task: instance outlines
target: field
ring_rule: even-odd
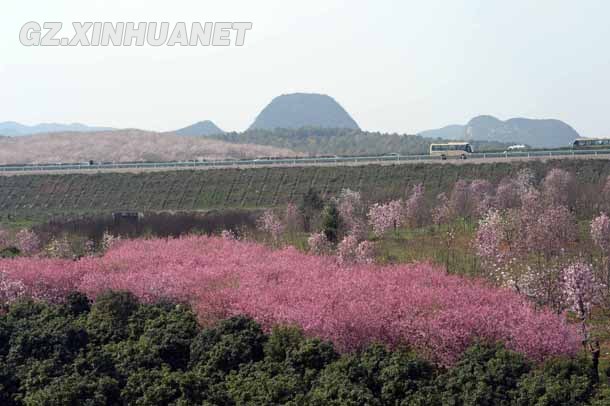
[[[415,184],[423,183],[430,198],[450,189],[456,180],[486,179],[494,183],[527,167],[541,179],[550,168],[558,167],[572,172],[581,183],[596,185],[610,173],[610,166],[607,160],[588,160],[571,159],[563,160],[473,164],[447,164],[379,165],[289,168],[227,169],[196,171],[183,170],[162,172],[0,176],[0,222],[12,222],[26,219],[34,221],[56,216],[87,215],[129,210],[156,212],[201,211],[224,208],[265,208],[299,201],[309,188],[313,188],[326,197],[337,195],[344,188],[360,191],[366,201],[380,201],[403,197],[406,190]]]
[[[344,167],[274,168],[132,173],[3,176],[6,228],[0,232],[0,340],[0,379],[9,404],[68,404],[67,399],[120,399],[147,404],[172,404],[163,399],[192,399],[182,404],[197,404],[213,393],[223,400],[214,404],[277,404],[277,399],[308,399],[298,404],[363,404],[329,400],[365,396],[377,404],[465,404],[609,404],[610,307],[610,219],[610,169],[605,160],[559,160],[481,164],[376,165]],[[123,231],[108,211],[141,210],[147,214]],[[286,357],[275,351],[305,338],[312,347]],[[162,387],[141,394],[140,383],[144,375],[156,376]],[[423,383],[407,392],[390,388],[415,376]],[[41,364],[51,366],[36,385],[25,385]],[[73,214],[19,230],[15,228],[58,214]],[[25,337],[42,338],[39,345],[21,345]],[[75,348],[62,344],[77,336],[83,338]],[[387,367],[385,358],[410,354]],[[477,384],[477,399],[463,400]],[[304,359],[313,368],[294,369]],[[350,381],[363,374],[378,378]],[[347,366],[362,358],[363,367]],[[321,344],[326,347],[320,357],[315,351]],[[252,355],[234,360],[234,353]],[[345,394],[337,394],[336,388],[349,388]],[[100,362],[108,367],[95,373]]]

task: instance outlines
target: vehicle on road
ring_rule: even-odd
[[[582,149],[605,148],[610,148],[610,138],[579,138],[573,141],[573,149]]]
[[[449,142],[447,143],[436,143],[430,145],[430,152],[429,152],[431,156],[440,156],[443,160],[449,157],[458,157],[461,159],[467,159],[469,155],[473,153],[473,149],[471,145],[467,142]]]

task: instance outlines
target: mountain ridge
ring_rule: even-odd
[[[480,115],[470,119],[466,125],[455,124],[436,129],[423,131],[417,134],[426,137],[448,139],[454,140],[458,139],[484,141],[495,141],[505,143],[525,144],[535,148],[555,148],[568,146],[575,139],[580,137],[579,133],[567,123],[557,119],[537,119],[518,117],[502,120],[490,115]]]
[[[0,135],[9,136],[21,136],[47,133],[70,132],[89,132],[110,131],[115,130],[114,128],[101,126],[90,126],[80,123],[71,123],[67,124],[59,123],[41,123],[33,125],[26,125],[13,121],[6,121],[4,122],[0,122]]]

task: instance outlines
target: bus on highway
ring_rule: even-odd
[[[573,143],[573,149],[581,149],[602,148],[610,148],[610,138],[577,138]]]
[[[467,159],[468,156],[474,152],[471,146],[468,142],[450,142],[446,143],[436,143],[430,145],[430,156],[440,156],[443,160],[449,157],[458,157],[462,159]]]

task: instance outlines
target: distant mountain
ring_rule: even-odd
[[[430,138],[438,138],[450,140],[459,140],[464,139],[465,135],[465,126],[461,125],[449,125],[439,129],[429,130],[424,131],[418,134],[423,137]]]
[[[80,123],[62,124],[58,123],[43,123],[32,126],[24,125],[16,122],[12,122],[0,122],[0,135],[11,136],[29,135],[34,134],[64,132],[80,132],[103,131],[108,131],[113,130],[113,128],[107,127],[88,126]]]
[[[440,129],[424,131],[419,134],[424,137],[439,138],[451,140],[468,140],[495,141],[505,143],[525,144],[535,148],[551,148],[564,147],[570,145],[574,139],[579,137],[578,133],[569,125],[559,120],[551,119],[538,119],[514,118],[504,121],[488,115],[482,115],[472,119],[465,125],[451,125]]]
[[[307,127],[359,129],[358,125],[340,104],[339,104],[330,96],[319,94],[296,93],[279,96],[273,99],[259,114],[249,129],[274,129],[278,128],[293,129]]]
[[[175,131],[173,133],[178,135],[195,136],[206,136],[216,134],[221,134],[225,132],[222,130],[211,121],[206,119],[205,121],[201,121],[194,124]]]

